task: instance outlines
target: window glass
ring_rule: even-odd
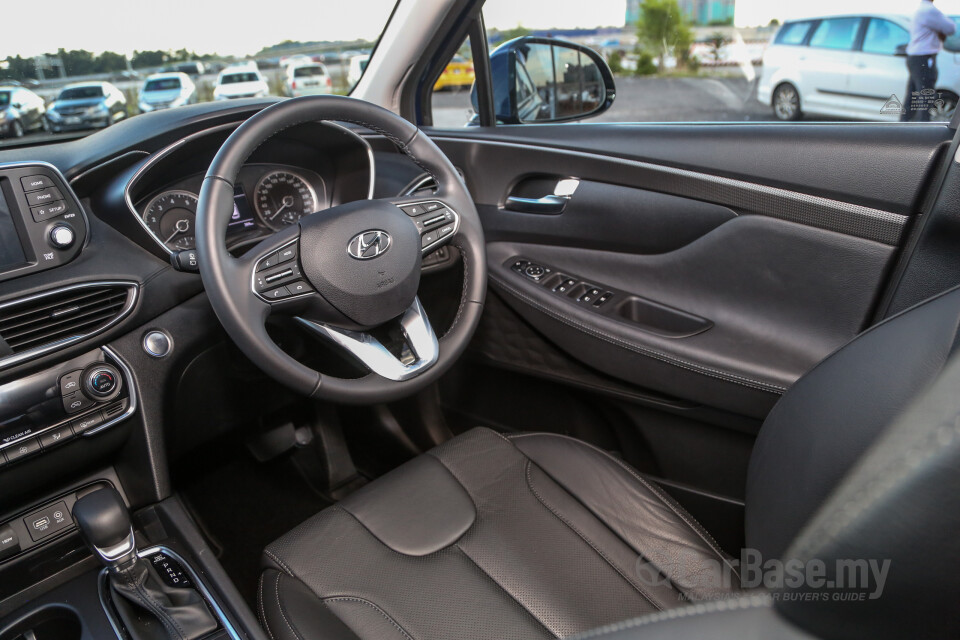
[[[434,84],[431,100],[434,127],[458,128],[474,122],[475,113],[471,100],[471,92],[475,79],[472,52],[469,37],[461,45],[444,68]]]
[[[907,45],[910,39],[909,32],[904,28],[884,19],[871,19],[866,31],[862,50],[866,53],[889,55],[896,55],[898,47]]]
[[[860,23],[860,18],[840,18],[823,20],[817,28],[810,41],[810,47],[844,50],[852,50]]]
[[[293,81],[311,86],[307,93],[349,94],[362,75],[398,0],[361,0],[353,8],[312,0],[285,0],[274,5],[234,4],[188,0],[118,3],[112,0],[44,0],[42,28],[17,28],[15,18],[7,18],[0,43],[0,106],[0,121],[15,99],[15,87],[31,91],[22,99],[31,105],[44,102],[46,125],[15,140],[0,135],[0,146],[42,144],[98,132],[98,128],[82,128],[64,122],[55,99],[74,100],[82,95],[76,92],[61,93],[71,85],[98,83],[104,88],[92,98],[106,96],[124,106],[115,119],[139,117],[141,113],[213,100],[223,92],[215,92],[224,70],[229,72],[222,82],[234,87],[246,81],[266,81],[268,94],[279,97],[290,96]],[[326,65],[326,73],[314,78],[293,75],[292,66]],[[189,80],[169,77],[176,72],[184,73]],[[68,109],[80,108],[76,105],[63,105]]]
[[[95,86],[76,87],[64,89],[57,98],[59,100],[73,100],[103,97],[103,90],[101,86],[97,85]]]
[[[805,40],[812,26],[813,22],[796,22],[784,25],[777,34],[775,42],[778,44],[793,45],[801,45]]]

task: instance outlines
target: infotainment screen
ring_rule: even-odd
[[[9,268],[24,263],[26,259],[11,213],[2,191],[0,191],[0,272],[5,271]]]

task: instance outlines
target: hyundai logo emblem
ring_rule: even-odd
[[[392,240],[390,235],[384,231],[380,230],[367,230],[353,237],[347,247],[347,252],[351,257],[361,260],[366,260],[375,258],[385,253],[391,245]]]

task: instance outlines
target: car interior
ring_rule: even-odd
[[[256,640],[484,638],[956,638],[960,628],[960,395],[960,287],[960,123],[589,123],[616,99],[617,85],[604,59],[585,46],[548,38],[524,38],[490,52],[479,1],[399,1],[351,96],[260,97],[202,103],[146,113],[76,139],[0,148],[0,640]],[[439,77],[468,36],[473,55],[475,122],[461,128],[435,127],[430,97]],[[549,92],[518,92],[543,50],[579,61]]]

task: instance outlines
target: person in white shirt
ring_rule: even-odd
[[[934,89],[938,76],[936,59],[945,38],[955,33],[956,29],[954,22],[933,5],[933,0],[922,0],[912,17],[910,40],[906,50],[909,75],[907,94],[904,101],[905,109],[900,121],[908,122],[919,113],[919,121],[930,121],[930,110],[924,106],[922,100],[919,108],[911,108],[912,97],[926,89]]]

